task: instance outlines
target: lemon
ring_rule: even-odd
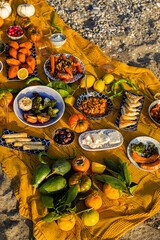
[[[105,74],[103,77],[103,79],[105,83],[106,84],[110,84],[112,81],[113,83],[114,77],[112,74]]]
[[[28,76],[28,70],[25,68],[21,68],[20,70],[19,68],[17,75],[20,80],[23,80],[27,78]]]
[[[93,85],[94,90],[99,92],[103,92],[105,88],[105,82],[102,80],[97,80],[96,82],[95,80],[94,87]]]
[[[95,162],[92,162],[91,165],[91,169],[93,173],[97,173],[101,174],[105,171],[106,167],[105,165]]]
[[[95,77],[92,75],[87,75],[87,88],[91,88],[93,85],[95,81]],[[81,78],[80,87],[81,88],[85,88],[85,78],[83,78],[82,80]]]
[[[75,101],[75,98],[71,95],[69,96],[67,96],[64,100],[64,102],[68,105],[73,106]]]

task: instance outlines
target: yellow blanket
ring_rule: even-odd
[[[152,172],[145,172],[135,167],[128,159],[126,153],[126,149],[129,142],[134,138],[138,136],[151,136],[160,142],[160,129],[155,126],[149,118],[147,110],[150,103],[154,100],[153,97],[156,92],[160,90],[160,84],[158,80],[150,71],[146,69],[130,67],[125,64],[118,62],[114,62],[115,66],[114,74],[119,78],[133,79],[138,88],[137,92],[146,96],[137,132],[129,132],[120,130],[124,138],[124,142],[122,146],[116,149],[98,152],[89,152],[82,150],[78,144],[78,134],[76,134],[76,139],[74,145],[79,155],[83,155],[92,160],[102,163],[105,156],[114,161],[119,157],[128,164],[132,176],[132,180],[138,184],[134,197],[130,198],[123,196],[117,201],[109,201],[100,189],[100,194],[103,199],[103,203],[102,207],[99,211],[100,215],[100,221],[93,227],[87,227],[83,225],[80,217],[76,216],[76,226],[69,232],[65,232],[61,231],[55,222],[49,223],[42,222],[42,217],[45,217],[46,211],[42,205],[38,191],[34,197],[32,194],[32,186],[33,174],[37,165],[39,164],[38,157],[6,148],[0,146],[0,159],[3,169],[8,175],[13,183],[15,183],[14,188],[15,194],[19,203],[19,210],[20,214],[33,221],[33,227],[34,235],[37,240],[54,240],[58,239],[63,240],[75,239],[80,240],[116,239],[131,228],[150,217],[160,210],[160,171]],[[84,39],[77,33],[71,29],[57,16],[55,24],[62,26],[65,35],[67,36],[67,40],[63,47],[59,49],[54,49],[54,53],[70,53],[78,57],[83,61],[86,71],[94,75],[100,79],[103,75],[99,68],[99,64],[104,64],[108,59],[97,46]],[[68,119],[74,112],[78,112],[76,107],[67,107],[63,118],[58,122],[52,126],[41,129],[31,128],[21,123],[15,115],[11,105],[9,115],[9,129],[18,132],[26,132],[31,136],[45,138],[51,140],[50,147],[48,153],[53,156],[67,156],[72,155],[72,147],[66,148],[60,148],[55,146],[52,140],[52,132],[57,128],[63,126],[68,128]],[[35,25],[50,26],[53,8],[47,5],[46,0],[35,0],[30,2],[36,7],[36,14],[30,19]],[[114,124],[117,117],[122,97],[113,99],[114,109],[112,114],[104,119],[96,121],[89,120],[89,130],[108,128],[115,128]],[[16,17],[16,12],[17,6],[24,2],[21,0],[9,0],[12,8],[12,14],[9,18],[5,20],[5,24],[0,30],[0,37],[4,42],[8,42],[9,40],[5,33],[6,28],[12,24]],[[5,57],[5,53],[1,58],[4,64],[4,68],[2,73],[0,73],[0,88],[17,88],[23,86],[24,82],[13,82],[7,82],[6,76]],[[43,66],[44,60],[37,57],[38,73],[41,79],[47,82],[47,78],[43,72]],[[127,84],[126,90],[132,90]],[[79,90],[76,97],[80,94]]]

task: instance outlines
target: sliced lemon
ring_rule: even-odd
[[[21,68],[20,70],[19,68],[17,75],[20,80],[23,80],[27,78],[29,73],[28,74],[28,70],[25,68]]]
[[[101,174],[105,171],[106,167],[105,165],[95,162],[92,162],[91,165],[91,169],[93,173],[97,173]]]

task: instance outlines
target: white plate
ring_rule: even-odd
[[[82,133],[79,137],[79,143],[81,147],[85,150],[90,151],[100,151],[109,149],[113,149],[118,147],[122,145],[123,143],[123,138],[122,134],[118,131],[113,129],[98,129],[100,130],[95,130],[89,131]],[[84,139],[85,135],[89,133],[99,133],[101,131],[105,134],[107,134],[111,132],[118,132],[120,135],[120,143],[112,144],[107,143],[102,145],[102,148],[91,148],[87,145],[82,144],[82,139]]]
[[[158,150],[160,154],[160,143],[156,140],[153,138],[145,136],[139,136],[141,137],[137,137],[133,139],[132,139],[127,148],[127,154],[129,159],[135,166],[144,171],[156,171],[154,170],[149,170],[141,168],[138,163],[135,162],[130,155],[131,153],[131,144],[136,143],[137,145],[140,141],[141,142],[147,146],[149,142],[150,143],[154,143],[155,145],[158,149]]]

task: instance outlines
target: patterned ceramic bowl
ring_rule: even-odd
[[[66,36],[64,34],[56,33],[52,35],[50,39],[51,39],[51,42],[54,47],[59,48],[64,45],[64,44],[66,41]]]
[[[88,92],[89,97],[97,97],[101,99],[104,98],[102,99],[107,99],[108,109],[107,113],[102,116],[98,117],[91,116],[87,115],[82,111],[81,112],[80,108],[82,101],[87,99],[86,92],[80,95],[77,100],[77,107],[80,112],[86,117],[93,120],[97,120],[107,117],[113,110],[113,104],[110,98],[105,95],[105,94],[94,91],[89,91],[91,92]]]
[[[61,128],[59,128],[54,131],[52,137],[54,141],[54,142],[56,145],[61,147],[70,146],[73,142],[75,138],[75,134],[74,133],[71,129],[63,127]]]
[[[85,70],[84,65],[80,59],[74,56],[74,58],[75,58],[80,62],[82,70],[82,73],[77,72],[73,77],[74,78],[72,78],[68,81],[65,83],[72,83],[76,81],[77,81],[83,77],[84,73]],[[44,71],[47,77],[53,81],[60,81],[60,79],[58,78],[56,78],[52,76],[51,75],[47,66],[48,65],[50,64],[50,58],[49,58],[45,61],[44,66]],[[63,53],[64,56],[65,54],[66,58],[70,58],[69,57],[74,55],[68,54],[67,54]],[[57,55],[53,55],[55,56],[60,55],[58,56],[63,55],[61,54],[55,54]]]

